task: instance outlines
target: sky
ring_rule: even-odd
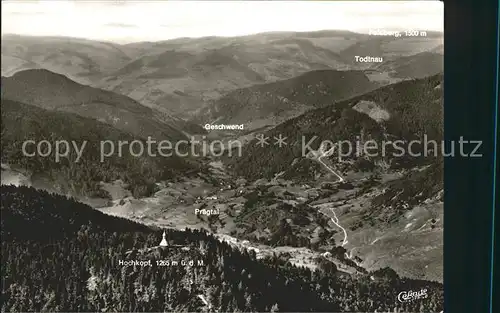
[[[366,32],[370,29],[443,31],[444,4],[440,1],[165,1],[67,1],[63,0],[25,1],[11,0],[1,2],[2,34],[16,34],[38,36],[65,36],[125,43],[144,41],[159,41],[182,37],[227,36],[236,36],[273,31],[308,31],[332,29]]]

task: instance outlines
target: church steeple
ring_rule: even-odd
[[[164,230],[162,237],[162,239],[159,245],[159,246],[164,247],[168,246],[168,243],[166,239],[166,234]]]

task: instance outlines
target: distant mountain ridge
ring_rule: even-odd
[[[299,115],[309,109],[317,108],[332,104],[336,101],[352,97],[374,89],[377,85],[371,82],[366,75],[358,71],[315,70],[290,79],[264,84],[255,85],[251,87],[236,90],[229,93],[217,100],[212,101],[209,105],[198,112],[194,121],[201,123],[212,122],[230,124],[244,124],[246,129],[255,129],[260,127],[276,125],[292,117]]]
[[[51,71],[66,75],[71,79],[86,84],[98,78],[102,73],[120,66],[129,61],[131,57],[117,44],[80,38],[49,36],[31,36],[8,34],[4,34],[2,38],[2,76],[11,75],[19,70],[37,68],[44,68]],[[4,62],[4,57],[14,57],[25,64],[14,64],[10,62]]]
[[[424,52],[409,56],[404,56],[393,60],[387,61],[374,68],[378,71],[390,73],[388,74],[394,77],[407,79],[412,78],[422,78],[438,74],[443,71],[444,65],[444,57],[442,54],[434,52]]]
[[[273,32],[234,37],[180,38],[157,42],[141,42],[122,45],[75,38],[2,36],[2,75],[11,75],[17,71],[32,68],[43,68],[66,75],[75,81],[124,94],[146,105],[178,117],[188,118],[206,102],[216,99],[233,90],[258,84],[292,78],[309,71],[329,69],[340,70],[355,70],[371,68],[371,64],[355,63],[354,56],[381,56],[386,61],[427,51],[436,51],[443,43],[441,33],[427,32],[427,37],[409,38],[382,37],[337,30],[323,30],[308,32]]]

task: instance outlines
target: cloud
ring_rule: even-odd
[[[186,28],[191,27],[197,25],[195,24],[189,24],[187,23],[183,24],[179,23],[173,24],[173,23],[171,24],[160,24],[159,27],[166,28]]]
[[[103,25],[106,27],[121,28],[138,28],[138,26],[133,24],[119,23],[108,23]]]
[[[127,1],[121,0],[123,1],[117,0],[107,3],[111,6],[124,6],[128,5]]]
[[[41,11],[27,12],[17,11],[13,11],[8,13],[11,15],[15,15],[20,16],[18,15],[26,16],[41,15],[46,13]]]
[[[102,40],[126,42],[131,40],[148,41],[156,41],[182,37],[223,36],[236,36],[273,31],[307,31],[329,29],[339,29],[355,31],[365,31],[370,28],[436,30],[441,31],[443,27],[443,4],[438,1],[403,1],[399,2],[375,1],[271,1],[257,2],[223,1],[218,2],[206,1],[142,1],[44,1],[12,1],[2,2],[2,33],[49,36],[74,36]]]

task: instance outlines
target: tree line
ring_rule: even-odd
[[[163,230],[149,227],[119,218],[108,216],[72,199],[27,187],[2,186],[1,196],[2,274],[2,312],[29,311],[113,311],[252,312],[279,311],[296,312],[300,311],[345,312],[355,311],[372,312],[433,312],[443,310],[443,286],[439,283],[402,278],[390,270],[353,276],[340,274],[332,268],[312,270],[290,264],[275,256],[258,260],[254,252],[238,249],[219,241],[207,232],[187,229],[183,231],[165,230],[171,243],[186,245],[190,251],[147,249],[158,245]],[[128,259],[203,260],[203,266],[157,266],[155,261],[152,266],[120,266],[118,261]],[[419,301],[399,303],[396,295],[402,291],[417,290],[428,288],[429,298]],[[207,306],[200,298],[207,300]]]

